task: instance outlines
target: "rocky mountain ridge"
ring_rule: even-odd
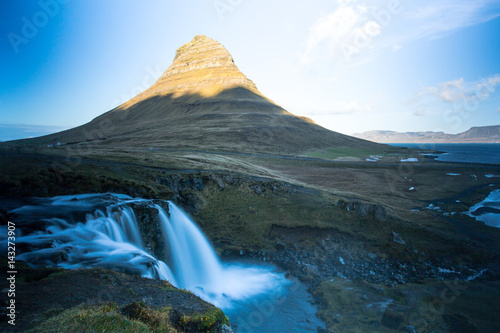
[[[223,90],[239,87],[243,87],[259,95],[261,95],[254,83],[241,72],[235,64],[233,59],[229,52],[218,42],[210,38],[203,35],[197,35],[189,42],[177,49],[174,60],[169,67],[151,87],[120,107],[129,106],[137,103],[153,96],[163,96],[169,94],[180,96],[184,94],[197,94],[206,97],[215,95]]]
[[[442,132],[425,131],[425,132],[402,132],[379,130],[369,131],[362,133],[356,133],[352,135],[355,137],[380,143],[500,143],[500,125],[491,126],[473,127],[464,132],[456,134],[449,134]]]

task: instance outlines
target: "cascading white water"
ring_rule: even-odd
[[[195,224],[176,206],[169,201],[169,218],[162,208],[156,205],[159,212],[159,219],[164,233],[168,240],[169,247],[172,254],[173,270],[179,287],[191,290],[212,286],[215,281],[219,280],[222,271],[222,267],[213,249],[206,238]]]
[[[18,244],[25,244],[30,247],[31,251],[23,253],[17,257],[35,266],[43,266],[48,265],[71,269],[86,267],[100,267],[111,268],[128,272],[140,274],[147,277],[158,278],[175,281],[173,274],[166,264],[158,260],[148,253],[143,248],[139,230],[133,209],[124,205],[111,205],[106,208],[106,213],[98,209],[92,214],[86,214],[86,222],[71,223],[61,218],[50,218],[44,219],[45,225],[45,232],[39,231],[17,239]],[[33,210],[33,206],[26,206],[16,210],[17,213]],[[60,198],[51,204],[56,205],[61,202]]]
[[[223,308],[231,307],[232,302],[265,292],[278,290],[286,284],[284,277],[263,267],[221,264],[208,240],[192,220],[172,202],[168,202],[169,210],[168,214],[158,205],[143,199],[134,199],[121,195],[100,195],[96,194],[39,199],[38,205],[23,206],[13,212],[27,217],[48,216],[37,221],[45,224],[44,230],[33,232],[17,239],[17,243],[29,249],[17,258],[35,266],[54,266],[72,269],[83,267],[102,267],[139,274],[145,277],[167,280],[175,286],[193,291],[201,297]],[[170,267],[163,261],[156,258],[144,249],[134,210],[128,205],[133,202],[140,202],[157,209],[159,222],[166,241],[166,248],[164,252],[169,254]],[[85,222],[73,222],[71,218],[49,217],[59,209],[67,213],[74,210],[87,212]],[[95,207],[105,205],[105,212]]]
[[[159,217],[163,230],[168,241],[173,263],[172,269],[177,283],[176,286],[190,290],[199,296],[223,308],[230,306],[233,301],[247,298],[270,290],[279,291],[287,282],[284,277],[261,267],[257,267],[237,265],[222,265],[219,260],[214,250],[205,236],[192,220],[179,208],[169,201],[169,217],[158,205]]]

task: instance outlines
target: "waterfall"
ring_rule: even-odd
[[[147,277],[164,279],[176,284],[176,280],[170,268],[163,262],[155,258],[144,249],[134,210],[128,206],[120,203],[107,206],[105,210],[97,209],[93,212],[86,214],[85,222],[70,223],[72,221],[59,218],[44,218],[45,232],[38,232],[18,238],[17,243],[29,245],[31,251],[23,253],[17,258],[25,261],[34,266],[53,266],[71,269],[86,267],[104,267],[141,275]],[[23,213],[27,211],[41,212],[40,207],[27,206],[16,209],[16,213]],[[57,206],[65,203],[64,207],[68,207],[68,201],[64,202],[60,196],[49,206]]]
[[[211,286],[220,278],[222,267],[213,249],[208,241],[199,228],[191,221],[187,215],[183,212],[173,203],[169,201],[169,207],[170,219],[162,208],[156,205],[159,212],[159,219],[164,233],[168,241],[170,253],[172,254],[173,270],[179,287],[191,290],[204,287]]]
[[[77,196],[64,196],[37,200],[36,204],[17,208],[14,212],[24,218],[28,225],[44,225],[43,230],[34,231],[18,238],[16,243],[27,249],[17,257],[33,266],[52,266],[73,269],[84,267],[102,267],[140,275],[150,278],[167,280],[176,287],[188,289],[205,299],[221,307],[227,306],[233,301],[278,288],[283,282],[283,276],[262,268],[237,265],[222,265],[206,237],[194,222],[178,207],[172,202],[168,202],[168,213],[150,200],[135,199],[122,195],[100,194],[86,194]],[[157,210],[159,224],[165,240],[166,247],[163,252],[169,257],[164,261],[156,258],[145,249],[134,211],[130,203],[140,203]],[[76,213],[85,213],[85,221],[75,220]]]

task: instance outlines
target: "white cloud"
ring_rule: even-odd
[[[339,0],[337,9],[334,11],[318,19],[310,29],[305,50],[302,56],[302,63],[307,65],[323,57],[338,59],[343,56],[348,60],[353,55],[358,53],[365,48],[369,48],[373,38],[377,37],[381,34],[382,26],[368,16],[369,7],[363,4],[355,4],[357,0]]]
[[[435,39],[444,37],[460,29],[489,21],[500,16],[500,0],[445,0],[435,1],[427,0],[423,1],[401,0],[384,1],[376,0],[371,1],[363,0],[338,0],[336,9],[328,14],[324,15],[317,20],[310,29],[304,52],[301,59],[303,64],[310,65],[318,61],[326,61],[332,63],[342,60],[362,62],[375,50],[387,49],[398,50],[408,43],[422,39]]]
[[[436,86],[422,88],[418,94],[411,100],[414,102],[432,97],[438,100],[449,103],[468,103],[486,99],[495,92],[497,85],[500,85],[500,74],[496,74],[476,81],[465,82],[463,78],[442,83]]]
[[[496,74],[491,76],[474,81],[466,81],[462,78],[441,83],[435,86],[425,87],[420,90],[414,97],[407,101],[410,107],[414,108],[413,115],[419,117],[428,116],[446,113],[449,114],[459,115],[464,118],[469,117],[470,113],[478,110],[480,103],[488,98],[495,93],[497,86],[500,85],[500,74]]]
[[[425,5],[418,5],[410,11],[405,11],[405,18],[415,23],[411,32],[401,36],[409,41],[425,38],[434,39],[446,36],[462,28],[486,22],[496,18],[500,16],[500,2],[497,0],[463,0],[459,1],[455,0],[442,0],[440,1],[430,1]]]

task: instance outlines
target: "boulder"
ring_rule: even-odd
[[[372,204],[361,202],[356,201],[352,202],[347,202],[343,200],[339,200],[337,204],[342,208],[349,212],[354,211],[363,217],[371,215],[376,219],[380,221],[386,221],[388,217],[385,207],[379,204]]]

